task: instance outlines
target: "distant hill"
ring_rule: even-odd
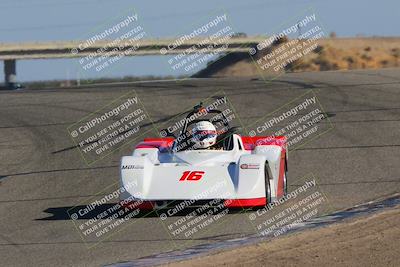
[[[389,67],[400,67],[400,38],[394,37],[373,37],[369,38],[355,37],[353,38],[331,38],[321,39],[316,41],[318,45],[312,52],[308,53],[292,63],[285,66],[284,71],[289,72],[314,71],[337,70],[362,69],[373,69]],[[252,59],[248,53],[232,53],[222,56],[213,62],[210,62],[206,68],[193,75],[193,77],[246,77],[259,76],[261,71],[270,74],[274,72],[271,68],[267,70],[263,70],[257,64],[257,60],[263,58],[267,54],[279,49],[292,40],[284,39],[255,54]]]

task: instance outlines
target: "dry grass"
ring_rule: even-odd
[[[368,38],[363,38],[357,37],[355,38],[328,38],[317,40],[318,47],[314,51],[309,53],[305,56],[285,67],[287,71],[291,72],[310,71],[341,70],[362,69],[374,69],[390,67],[400,67],[400,38],[384,38],[380,37]],[[212,76],[216,77],[239,76],[255,76],[259,75],[260,68],[257,68],[256,63],[251,60],[242,60],[229,66],[225,66],[219,70],[216,70]],[[284,43],[276,44],[269,50],[265,52],[268,53],[278,48],[289,40],[284,40]],[[256,55],[259,58],[265,55],[261,53]],[[266,73],[271,73],[271,70],[267,70]]]
[[[373,69],[389,67],[399,67],[400,39],[396,38],[347,38],[345,39],[324,39],[319,42],[320,47],[322,48],[320,52],[307,55],[303,60],[310,63],[312,65],[317,65],[310,68],[301,69],[302,71],[313,70],[317,67],[317,70],[331,70],[338,69],[342,70],[357,69]]]

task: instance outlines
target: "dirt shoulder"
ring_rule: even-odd
[[[400,205],[394,209],[388,210],[366,217],[361,217],[325,227],[292,234],[266,242],[191,260],[165,265],[171,267],[192,266],[306,266],[400,266]]]

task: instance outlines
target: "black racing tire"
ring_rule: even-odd
[[[264,168],[265,185],[266,201],[266,205],[270,204],[272,199],[271,196],[270,178],[269,175],[270,175],[268,162],[266,160]]]
[[[288,188],[287,190],[288,185],[287,181],[288,173],[287,163],[285,159],[284,177],[283,192],[283,196],[286,196],[288,192]]]

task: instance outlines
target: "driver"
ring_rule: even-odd
[[[217,132],[215,127],[211,122],[207,121],[201,121],[196,123],[192,130],[192,141],[194,144],[194,149],[213,149],[213,145],[215,145],[217,140]]]

